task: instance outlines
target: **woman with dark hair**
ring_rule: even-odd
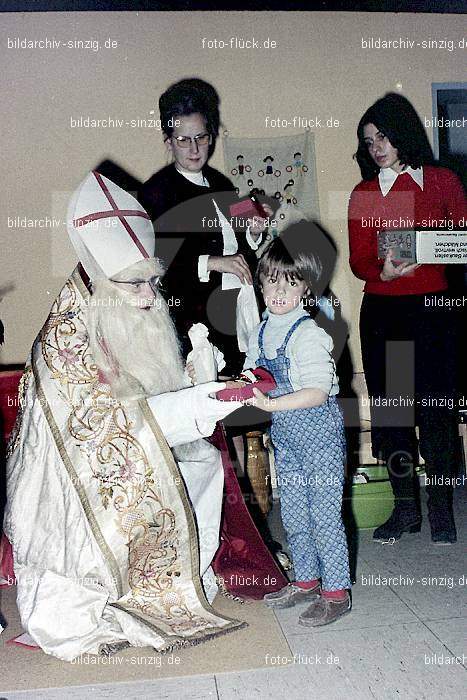
[[[241,283],[252,284],[252,275],[256,262],[255,251],[261,242],[264,220],[257,219],[248,229],[242,220],[232,219],[228,207],[238,200],[234,186],[228,178],[208,165],[208,159],[213,154],[220,123],[219,98],[214,88],[201,79],[193,78],[183,80],[169,87],[159,100],[161,124],[167,149],[173,158],[173,162],[153,175],[142,187],[139,198],[153,220],[157,237],[158,256],[165,260],[168,266],[164,284],[176,325],[187,353],[190,348],[187,332],[192,323],[203,322],[209,329],[211,342],[223,352],[230,374],[240,370],[242,360],[236,341],[236,304]]]
[[[241,283],[252,284],[256,261],[255,251],[261,242],[265,222],[261,218],[247,228],[230,214],[230,205],[239,200],[232,182],[221,173],[208,165],[208,159],[213,154],[220,123],[219,98],[214,88],[203,80],[190,78],[170,86],[159,99],[161,124],[168,153],[172,156],[173,162],[154,174],[143,186],[139,198],[153,220],[156,234],[157,256],[166,262],[167,270],[163,278],[163,289],[186,355],[192,347],[187,333],[193,323],[203,323],[209,328],[209,340],[223,352],[226,365],[224,374],[236,374],[241,371],[243,359],[238,346],[236,334],[237,300]],[[241,494],[236,475],[229,458],[224,432],[219,426],[212,441],[221,451],[224,464],[225,496],[222,518],[222,543],[214,560],[215,570],[232,573],[224,577],[227,588],[235,593],[234,581],[241,579],[260,581],[251,595],[258,598],[270,573],[279,587],[286,583],[253,525]],[[231,417],[229,432],[238,450],[243,453],[243,439],[237,434],[243,430],[248,417]],[[273,212],[265,205],[267,215]],[[265,420],[255,415],[254,421]],[[252,407],[241,412],[256,411]]]
[[[360,167],[363,180],[371,180],[377,176],[382,168],[390,167],[385,164],[379,165],[369,152],[368,141],[365,136],[364,130],[366,125],[373,123],[375,119],[380,123],[384,123],[384,129],[383,134],[397,151],[401,166],[407,165],[415,169],[419,168],[423,165],[434,165],[434,157],[426,133],[418,115],[409,101],[401,95],[394,93],[388,93],[385,97],[377,101],[373,106],[369,108],[360,121],[357,129],[358,147],[355,157]]]
[[[352,192],[349,209],[350,265],[354,274],[365,282],[360,319],[360,331],[363,365],[370,400],[372,449],[374,456],[386,462],[395,498],[395,507],[388,521],[374,531],[374,539],[400,538],[403,532],[419,532],[421,520],[416,473],[418,446],[425,461],[429,519],[433,543],[450,544],[457,540],[452,508],[452,487],[458,464],[458,442],[456,421],[453,409],[456,396],[456,332],[453,305],[446,304],[447,284],[444,265],[397,264],[390,248],[384,260],[378,259],[377,230],[436,228],[458,228],[465,225],[466,203],[461,183],[451,171],[434,165],[434,158],[421,121],[410,102],[400,95],[389,93],[372,105],[361,118],[357,129],[358,149],[355,156],[360,167],[363,180]],[[414,425],[419,427],[418,444]]]

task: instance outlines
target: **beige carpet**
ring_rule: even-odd
[[[6,641],[22,633],[15,601],[16,593],[15,587],[0,589],[0,611],[9,625],[0,635],[0,691],[34,689],[49,687],[61,687],[100,683],[119,682],[238,671],[268,666],[268,657],[279,656],[290,659],[291,653],[285,638],[272,612],[259,602],[240,604],[224,597],[217,596],[214,606],[218,612],[247,622],[249,626],[205,643],[179,650],[171,654],[160,655],[151,648],[128,648],[111,657],[82,656],[80,664],[64,662],[37,649],[33,650],[14,645],[6,645]]]

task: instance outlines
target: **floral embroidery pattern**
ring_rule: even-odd
[[[72,281],[68,281],[54,304],[40,338],[42,355],[54,379],[58,380],[60,396],[70,408],[67,424],[67,428],[89,466],[92,479],[97,481],[100,500],[104,509],[115,513],[117,529],[124,536],[128,552],[128,578],[129,592],[124,596],[123,605],[163,622],[174,633],[214,627],[212,622],[191,612],[177,583],[181,580],[183,566],[178,552],[179,538],[175,513],[163,503],[161,495],[156,488],[153,469],[141,444],[131,433],[135,423],[131,419],[131,410],[113,398],[110,386],[102,381],[89,349],[89,342],[80,307],[78,293]]]
[[[48,319],[42,331],[41,338],[41,346],[44,359],[51,372],[53,378],[59,380],[62,385],[73,384],[87,384],[94,381],[97,375],[97,369],[89,352],[89,346],[85,329],[81,319],[78,320],[77,293],[72,283],[68,281],[53,305]],[[78,331],[77,322],[82,327],[81,332]]]

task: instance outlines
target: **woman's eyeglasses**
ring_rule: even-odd
[[[188,148],[192,142],[199,146],[207,145],[210,141],[210,133],[205,133],[193,137],[187,136],[172,136],[171,138],[175,140],[180,147],[184,148]]]

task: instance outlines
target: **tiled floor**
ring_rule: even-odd
[[[420,534],[406,535],[395,545],[384,545],[372,542],[371,531],[359,532],[359,554],[352,613],[330,626],[313,631],[299,626],[297,620],[301,607],[277,611],[277,617],[291,648],[293,663],[285,666],[285,659],[270,657],[270,667],[251,672],[222,674],[160,681],[88,686],[52,690],[5,693],[0,700],[94,700],[98,698],[144,700],[151,698],[200,700],[271,699],[301,700],[322,697],[331,700],[403,699],[416,700],[465,697],[467,684],[466,666],[467,656],[466,548],[467,536],[467,489],[457,491],[455,501],[459,543],[448,548],[431,545],[426,517]]]

